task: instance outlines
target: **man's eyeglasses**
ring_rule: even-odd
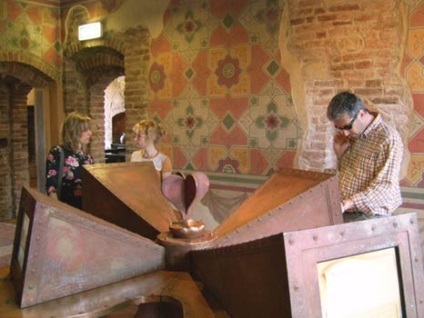
[[[349,123],[343,126],[339,127],[335,126],[336,129],[341,130],[351,130],[353,126],[355,120],[357,119],[359,112],[357,112],[353,117]]]

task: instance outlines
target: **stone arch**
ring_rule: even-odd
[[[2,171],[2,183],[0,187],[0,218],[5,219],[16,218],[19,205],[21,192],[24,185],[29,185],[30,177],[28,157],[29,157],[28,142],[27,97],[32,88],[43,88],[47,87],[54,81],[46,74],[30,65],[18,62],[6,62],[2,61],[0,64],[0,111],[3,115],[0,119],[0,139],[2,139],[2,146],[0,149],[0,171]],[[36,155],[44,158],[45,154],[39,154]]]

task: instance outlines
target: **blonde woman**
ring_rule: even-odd
[[[139,150],[133,152],[130,161],[133,162],[138,162],[151,161],[160,175],[162,179],[172,174],[172,166],[170,158],[157,149],[158,144],[165,133],[163,126],[150,119],[145,119],[133,126],[134,140]]]
[[[52,147],[47,157],[46,164],[46,191],[49,196],[59,200],[80,209],[82,208],[82,165],[89,164],[93,162],[91,155],[85,153],[85,147],[89,144],[92,134],[90,127],[91,117],[77,112],[72,112],[67,115],[61,127],[61,145]]]

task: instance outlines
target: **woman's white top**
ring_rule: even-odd
[[[158,155],[153,158],[144,158],[143,156],[143,152],[139,150],[132,153],[130,161],[133,162],[145,162],[152,161],[154,165],[156,170],[161,172],[165,161],[167,157],[165,154],[159,152]]]

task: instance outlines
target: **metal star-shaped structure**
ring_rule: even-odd
[[[215,317],[319,317],[326,306],[319,302],[318,276],[314,265],[320,261],[348,256],[349,249],[357,254],[384,248],[395,251],[394,246],[402,246],[401,253],[403,301],[399,303],[408,317],[419,317],[423,312],[423,273],[418,238],[415,216],[408,215],[343,225],[336,175],[289,169],[276,172],[214,230],[209,232],[203,228],[201,220],[191,220],[191,213],[206,192],[209,185],[207,177],[200,171],[187,176],[180,174],[162,182],[151,163],[119,163],[85,166],[83,211],[54,200],[37,191],[27,188],[23,188],[11,265],[11,275],[19,307],[4,308],[5,313],[19,313],[18,317]]]

